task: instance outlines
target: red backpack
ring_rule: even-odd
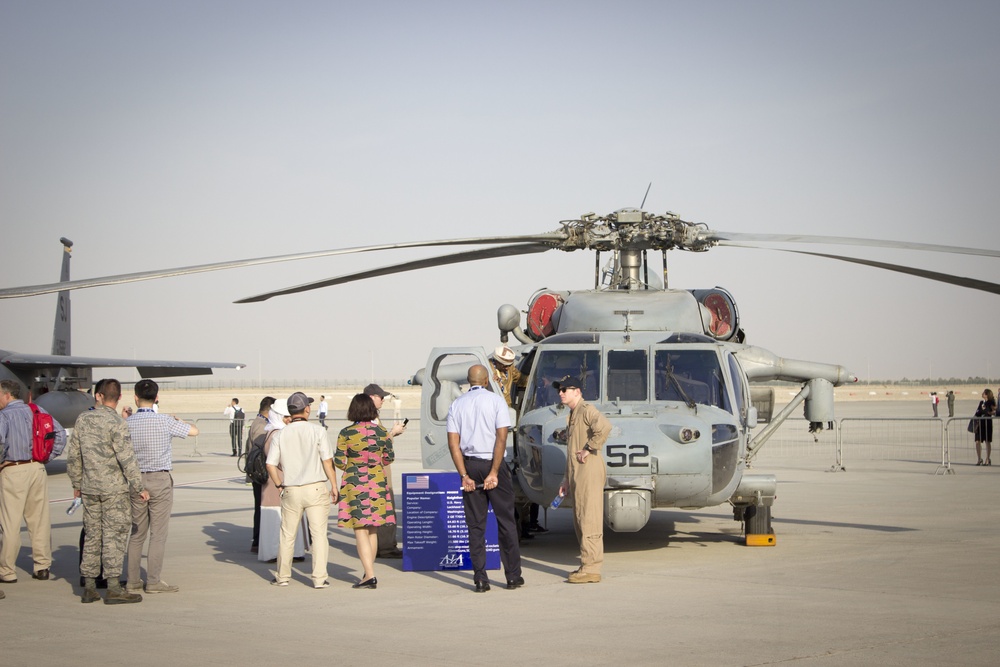
[[[27,403],[33,414],[32,432],[33,436],[32,447],[32,460],[43,464],[49,462],[54,446],[56,436],[53,418],[47,413],[41,411],[35,403]]]

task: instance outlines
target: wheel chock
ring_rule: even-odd
[[[774,533],[770,533],[768,534],[747,534],[745,538],[745,546],[776,546],[776,538]]]

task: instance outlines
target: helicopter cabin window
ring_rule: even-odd
[[[596,350],[560,349],[556,350],[540,350],[534,364],[535,371],[531,387],[532,393],[525,401],[525,411],[561,404],[558,391],[552,387],[552,383],[570,377],[583,377],[582,393],[584,400],[593,401],[598,400],[600,381],[600,352]]]
[[[611,401],[647,401],[648,370],[647,355],[646,350],[614,350],[608,352],[607,371],[607,391],[606,400]]]
[[[654,357],[655,391],[656,400],[672,401],[715,406],[732,412],[731,406],[718,356],[714,350],[689,350],[672,349],[668,350],[657,350]]]

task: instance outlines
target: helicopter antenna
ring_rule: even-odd
[[[642,202],[640,206],[640,210],[644,208],[644,205],[649,192],[651,187],[651,181],[648,186],[645,194],[643,198]]]

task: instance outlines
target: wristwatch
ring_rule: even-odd
[[[594,454],[596,454],[597,450],[592,448],[588,445],[585,445],[584,448],[587,452]]]

